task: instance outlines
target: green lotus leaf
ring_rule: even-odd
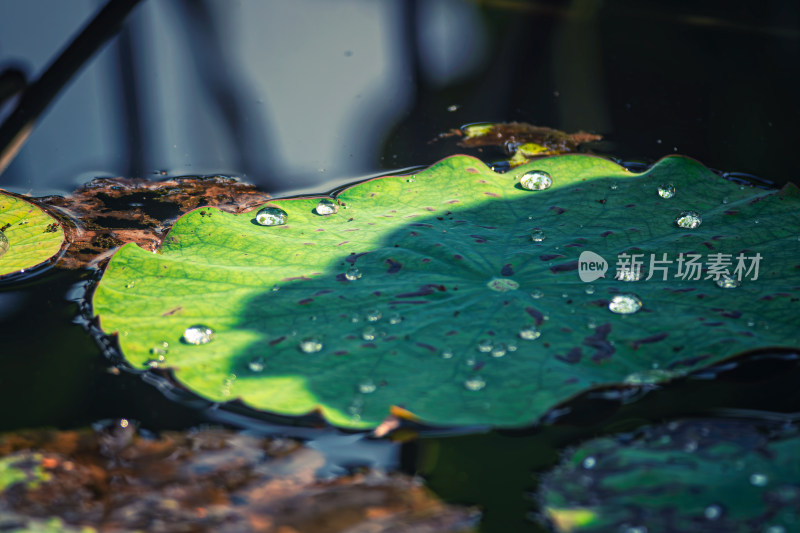
[[[0,190],[0,276],[25,270],[45,262],[59,252],[64,241],[64,233],[60,224],[40,208],[24,200],[4,193]]]
[[[800,441],[796,430],[786,431],[770,440],[755,426],[740,422],[714,420],[708,421],[682,421],[648,428],[635,439],[601,438],[584,443],[541,480],[540,495],[545,513],[558,531],[698,531],[742,532],[761,531],[776,533],[796,530],[800,521]]]
[[[795,189],[765,191],[727,181],[691,159],[669,156],[639,175],[605,159],[581,154],[538,159],[500,175],[470,156],[452,156],[413,176],[389,176],[362,182],[338,192],[336,213],[318,197],[287,198],[268,204],[287,213],[286,223],[262,227],[255,211],[235,216],[212,208],[198,209],[179,218],[156,255],[129,243],[114,254],[92,300],[106,334],[117,333],[123,355],[135,368],[170,367],[184,386],[215,402],[239,398],[256,409],[295,416],[318,410],[333,424],[353,428],[373,428],[397,405],[430,424],[517,426],[529,424],[569,397],[599,384],[661,382],[754,347],[800,344],[796,296],[800,281],[800,198]],[[673,263],[648,264],[614,279],[619,254],[640,254]],[[519,183],[531,171],[549,172],[551,187],[529,191]],[[692,272],[679,253],[700,255],[710,267]],[[708,254],[722,254],[729,262],[727,278]],[[585,283],[580,276],[597,275],[602,260],[609,262],[605,276]]]

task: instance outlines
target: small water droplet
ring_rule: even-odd
[[[705,508],[704,513],[705,518],[709,520],[716,520],[721,517],[723,511],[721,506],[713,504]]]
[[[615,278],[620,281],[629,282],[635,282],[640,280],[644,275],[644,269],[642,265],[627,265],[627,266],[616,271]]]
[[[280,289],[281,288],[277,285],[273,285],[271,289],[272,292],[278,292]]]
[[[154,355],[159,361],[164,361],[166,356],[168,352],[169,344],[167,341],[161,341],[154,346],[154,347],[150,349],[150,354]]]
[[[0,231],[0,256],[4,255],[9,249],[10,248],[10,244],[7,237],[3,231]]]
[[[587,322],[587,327],[590,329],[595,329],[597,326],[597,322],[594,318],[590,318]]]
[[[592,456],[587,456],[581,463],[583,468],[586,469],[593,469],[596,464],[596,459]]]
[[[316,207],[316,213],[320,215],[325,216],[337,213],[339,208],[338,204],[333,200],[328,198],[321,199]]]
[[[719,287],[725,289],[729,289],[738,287],[740,285],[740,281],[734,277],[727,275],[723,275],[715,280],[715,284]]]
[[[522,339],[527,340],[534,340],[540,337],[541,333],[534,325],[530,325],[523,328],[518,332],[518,336]]]
[[[750,476],[749,481],[753,486],[762,487],[766,486],[768,482],[768,478],[766,475],[759,473],[754,473]]]
[[[760,220],[759,222],[759,219],[754,219],[754,224],[759,224]]]
[[[359,383],[358,387],[358,391],[363,394],[369,394],[374,392],[377,388],[376,384],[370,379],[366,379]]]
[[[486,383],[484,379],[480,376],[474,376],[469,378],[464,381],[464,387],[468,390],[473,391],[477,391],[481,390],[485,387]]]
[[[135,287],[135,280],[130,280],[132,281],[127,282],[125,286],[125,287],[129,289]]]
[[[362,275],[361,271],[355,266],[351,266],[345,273],[345,278],[351,281],[361,279]]]
[[[729,200],[728,201],[728,197],[724,197],[722,200],[722,204],[728,204]]]
[[[512,341],[507,344],[507,351],[510,352],[515,352],[517,349],[518,348],[516,344]]]
[[[477,347],[478,352],[486,353],[492,351],[493,347],[493,342],[489,339],[483,339],[478,342]]]
[[[303,339],[299,344],[299,348],[302,352],[307,353],[315,353],[320,351],[324,347],[319,337],[315,336],[311,336]]]
[[[258,211],[255,219],[258,224],[264,226],[271,226],[282,225],[286,223],[288,216],[284,210],[276,207],[265,207]]]
[[[591,295],[595,293],[595,287],[591,285],[587,285],[585,289],[585,293],[588,295]]]
[[[746,326],[753,327],[755,325],[755,321],[752,319],[748,319],[746,323],[748,325]]]
[[[151,368],[158,368],[160,363],[163,362],[156,359],[147,359],[144,364],[148,367]]]
[[[542,291],[537,289],[538,290],[533,290],[530,294],[530,296],[534,299],[538,299],[542,298],[544,294],[543,293]]]
[[[766,533],[786,533],[786,529],[781,525],[772,525],[767,527],[764,531]]]
[[[354,323],[358,323],[361,320],[359,315],[355,314],[350,317],[350,322]]]
[[[690,229],[694,229],[700,226],[702,222],[702,217],[697,211],[682,211],[675,219],[675,223],[678,227]]]
[[[448,348],[445,348],[440,352],[440,356],[444,359],[451,359],[454,355],[452,350]]]
[[[369,326],[365,326],[361,332],[361,338],[367,341],[371,341],[375,339],[377,335],[377,331],[375,327]]]
[[[533,230],[531,234],[531,240],[534,242],[541,242],[545,240],[545,234],[543,230],[537,229],[538,230]]]
[[[673,197],[675,194],[675,188],[673,184],[669,183],[667,184],[663,184],[658,187],[658,193],[660,197],[668,199]]]
[[[608,309],[613,312],[619,314],[633,314],[640,310],[642,306],[642,302],[635,294],[616,294],[610,301],[608,305]]]
[[[210,343],[214,339],[215,333],[213,329],[204,325],[195,325],[185,329],[182,339],[186,344],[195,345],[202,345]]]
[[[396,313],[389,317],[389,323],[393,325],[399,324],[404,321],[404,317],[397,313]]]
[[[417,180],[413,177],[409,177],[406,182],[413,183]]]
[[[248,366],[251,371],[258,373],[263,371],[265,367],[265,359],[261,356],[255,356],[249,361]]]
[[[552,186],[552,177],[546,172],[538,170],[526,172],[520,179],[520,186],[528,190],[545,190]]]
[[[498,343],[492,347],[491,356],[495,358],[500,358],[506,355],[507,351],[507,346],[503,343]]]
[[[365,316],[365,319],[370,322],[375,322],[379,321],[382,317],[382,312],[378,309],[372,309],[367,312]]]
[[[618,188],[618,183],[615,181],[611,183],[609,188],[612,190],[617,190]]]

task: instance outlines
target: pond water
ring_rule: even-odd
[[[761,3],[619,0],[439,2],[350,0],[254,3],[218,1],[157,3],[145,0],[130,15],[121,33],[87,63],[40,118],[28,141],[0,178],[0,188],[34,196],[68,193],[96,176],[151,177],[218,174],[236,176],[274,195],[321,192],[361,178],[432,163],[459,150],[450,142],[432,142],[438,135],[467,123],[520,121],[569,131],[585,130],[605,136],[592,151],[645,165],[674,152],[694,157],[709,167],[782,184],[799,181],[792,153],[800,111],[800,4],[775,0]],[[216,423],[308,438],[328,454],[327,474],[361,463],[421,474],[430,488],[445,500],[483,508],[482,531],[535,531],[537,475],[554,465],[564,447],[596,435],[632,430],[644,424],[688,415],[800,412],[797,364],[780,356],[719,370],[718,380],[688,379],[637,398],[583,396],[572,403],[569,413],[534,429],[426,436],[405,445],[358,441],[331,430],[312,430],[279,418],[255,417],[244,409],[217,409],[155,379],[131,372],[110,373],[111,361],[95,337],[84,290],[99,276],[94,270],[64,271],[50,269],[0,282],[0,432],[42,426],[77,429],[104,419],[128,418],[153,431]],[[8,0],[0,4],[0,69],[18,67],[33,80],[99,8],[97,1]],[[502,158],[502,151],[486,151],[486,161]],[[0,107],[3,119],[11,112],[13,100]]]

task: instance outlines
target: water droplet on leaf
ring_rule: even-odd
[[[367,321],[372,322],[376,322],[381,319],[382,315],[381,311],[377,309],[373,309],[369,311],[368,311],[365,317]]]
[[[613,190],[617,190],[618,188],[618,183],[615,181],[610,184],[610,189]]]
[[[585,292],[587,295],[591,295],[595,293],[595,289],[594,286],[590,285],[587,285],[585,289]]]
[[[717,520],[722,514],[722,509],[719,505],[713,504],[705,508],[704,513],[705,518],[709,520]]]
[[[481,390],[485,387],[486,383],[482,377],[478,376],[474,376],[469,378],[464,381],[464,387],[468,390],[473,391],[477,391]]]
[[[608,305],[608,309],[613,312],[619,314],[633,314],[640,310],[642,306],[641,300],[635,294],[618,294],[611,299]]]
[[[162,341],[157,343],[154,347],[150,349],[150,354],[155,355],[157,359],[163,361],[168,352],[169,344],[167,341]]]
[[[582,461],[581,465],[582,463],[583,468],[588,469],[593,469],[596,464],[596,459],[592,456],[588,456]]]
[[[393,325],[399,324],[399,323],[403,322],[404,318],[404,317],[396,313],[389,318],[389,323]]]
[[[520,179],[520,184],[524,189],[531,190],[544,190],[549,188],[552,184],[551,176],[547,172],[536,170],[525,173]]]
[[[319,337],[315,336],[311,336],[303,339],[299,344],[299,348],[302,352],[307,353],[315,353],[320,351],[324,347]]]
[[[673,197],[675,194],[675,188],[673,184],[669,183],[670,184],[663,184],[658,187],[658,193],[660,197],[668,199]]]
[[[491,356],[497,358],[502,357],[506,355],[507,351],[506,345],[503,343],[499,343],[496,345],[494,345],[491,351]]]
[[[740,281],[734,277],[727,275],[723,275],[715,280],[715,284],[719,287],[725,289],[729,289],[738,287],[740,285]]]
[[[377,329],[371,326],[367,326],[362,329],[361,336],[362,340],[370,341],[375,340],[377,333]]]
[[[265,362],[263,357],[259,356],[255,356],[249,361],[248,366],[251,371],[258,373],[263,371],[265,367]]]
[[[531,292],[530,295],[533,299],[539,299],[543,297],[543,293],[542,291],[537,289]]]
[[[545,234],[543,230],[537,229],[539,230],[533,230],[531,234],[531,240],[534,242],[541,242],[545,240]]]
[[[683,211],[676,217],[675,222],[678,227],[690,229],[694,229],[700,226],[702,222],[702,217],[698,212],[694,211]]]
[[[320,215],[325,216],[337,213],[339,208],[338,204],[333,200],[329,198],[322,198],[319,202],[316,208],[316,212]]]
[[[440,354],[443,359],[449,359],[453,357],[453,351],[450,349],[446,348],[442,350]]]
[[[521,339],[528,340],[534,340],[540,337],[541,333],[534,325],[530,325],[521,329],[518,333],[518,335]]]
[[[363,394],[369,394],[374,392],[377,388],[374,382],[370,379],[367,379],[358,384],[358,388],[359,392]]]
[[[266,226],[271,226],[282,225],[286,223],[288,216],[284,210],[276,207],[265,207],[258,211],[256,217],[256,221],[259,225]]]
[[[487,353],[493,350],[493,344],[491,340],[489,339],[483,339],[481,340],[480,340],[477,346],[477,350],[480,352]]]
[[[768,478],[766,475],[759,473],[753,473],[749,479],[750,483],[754,486],[761,487],[766,486],[768,482]]]
[[[202,345],[210,343],[214,339],[215,333],[213,329],[204,325],[195,325],[187,328],[184,332],[182,339],[185,343],[192,345]]]
[[[362,276],[361,272],[356,266],[352,266],[346,271],[345,275],[346,279],[352,281],[360,279]]]

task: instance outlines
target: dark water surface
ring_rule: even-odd
[[[624,0],[555,2],[362,0],[277,2],[189,1],[162,3],[146,0],[131,14],[122,33],[89,62],[40,120],[26,145],[0,179],[0,188],[35,195],[67,193],[95,176],[222,174],[238,176],[276,195],[300,190],[323,191],[364,176],[432,163],[458,150],[451,143],[430,141],[449,129],[480,121],[521,121],[570,131],[587,130],[606,136],[594,149],[615,157],[647,163],[674,152],[691,156],[712,168],[752,174],[776,183],[799,182],[795,155],[800,117],[800,6],[797,2],[677,1]],[[422,473],[431,488],[448,501],[483,506],[485,531],[536,530],[528,515],[537,508],[528,496],[536,487],[536,473],[555,464],[561,447],[591,437],[685,415],[800,412],[797,364],[777,356],[725,370],[716,381],[688,379],[637,400],[579,397],[569,415],[537,429],[425,438],[402,447],[366,442],[333,431],[290,428],[280,420],[254,420],[206,405],[133,372],[108,373],[112,363],[93,337],[84,291],[98,273],[49,270],[0,283],[0,431],[40,426],[73,428],[123,416],[150,430],[180,429],[211,421],[310,438],[329,453],[330,469],[361,463]],[[17,66],[33,80],[100,6],[95,1],[6,0],[0,4],[0,69]],[[13,102],[0,108],[6,117]]]

